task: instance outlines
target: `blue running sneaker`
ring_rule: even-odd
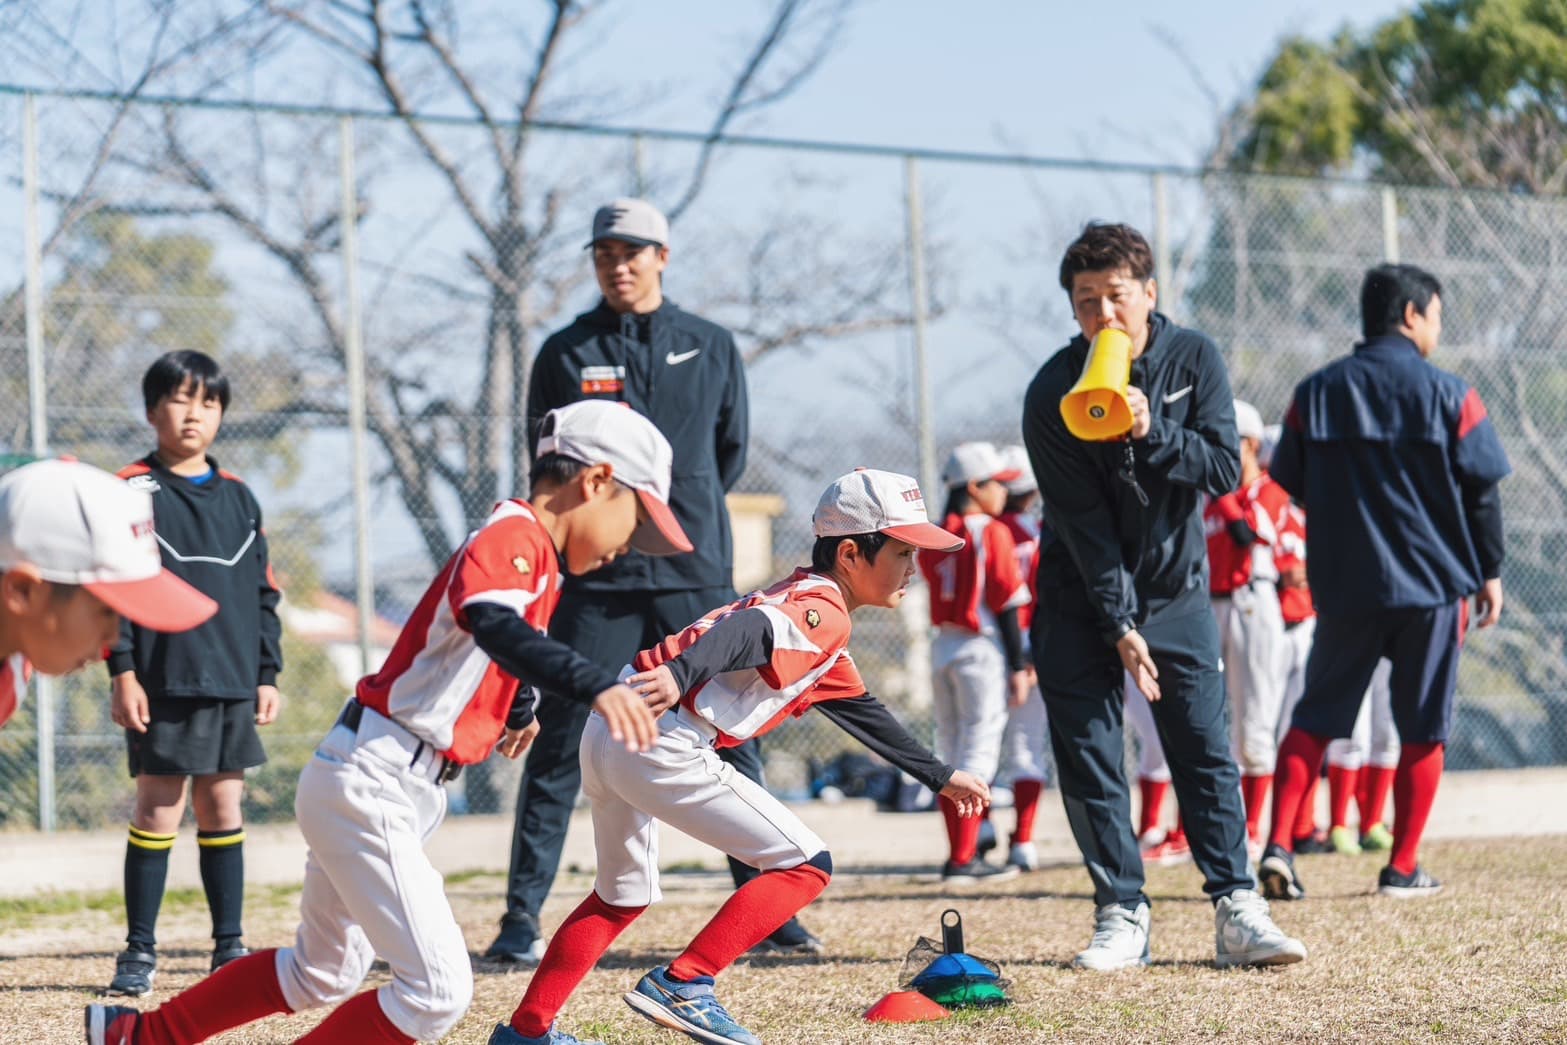
[[[668,977],[666,967],[659,967],[646,974],[638,983],[635,990],[624,995],[625,1001],[636,1011],[662,1026],[682,1032],[695,1040],[713,1045],[761,1045],[761,1041],[737,1022],[716,999],[712,980],[706,977],[690,982],[679,982]]]
[[[597,1040],[587,1041],[581,1040],[570,1034],[556,1029],[552,1026],[545,1035],[538,1037],[525,1037],[507,1024],[497,1024],[488,1040],[488,1045],[605,1045]]]

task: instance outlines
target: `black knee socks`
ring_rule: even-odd
[[[197,831],[200,873],[212,920],[213,936],[218,945],[239,943],[242,933],[241,925],[244,881],[243,844],[245,837],[243,827],[225,831]]]
[[[169,853],[176,836],[145,831],[130,826],[124,868],[123,884],[128,928],[126,941],[128,950],[155,953],[155,928],[165,888]]]

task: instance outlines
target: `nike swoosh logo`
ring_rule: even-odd
[[[671,352],[666,355],[666,363],[671,366],[678,365],[695,357],[701,353],[700,348],[681,353],[675,353]]]
[[[1192,391],[1193,386],[1189,385],[1175,392],[1166,394],[1162,398],[1163,403],[1170,404],[1178,401],[1183,398]]]

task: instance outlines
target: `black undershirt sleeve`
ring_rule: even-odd
[[[868,693],[856,697],[828,700],[812,705],[860,743],[934,792],[938,792],[947,784],[954,772],[954,768],[941,761],[909,733],[884,705]]]
[[[1260,539],[1255,530],[1243,519],[1237,519],[1230,522],[1226,528],[1231,537],[1240,547],[1245,548],[1249,547]]]
[[[528,687],[538,687],[585,704],[591,704],[597,695],[617,683],[613,675],[564,644],[537,630],[511,608],[495,603],[476,601],[463,606],[462,616],[477,646],[504,671],[522,683],[507,719],[507,728],[518,729],[525,727],[533,718],[533,697]]]
[[[1482,580],[1498,578],[1505,554],[1499,482],[1473,492],[1466,487],[1463,491],[1463,501],[1469,529],[1479,561]]]
[[[1009,671],[1014,672],[1027,669],[1028,661],[1023,642],[1017,607],[1012,607],[997,614],[997,627],[1001,644]]]
[[[692,646],[665,663],[684,695],[719,674],[764,666],[771,661],[773,650],[772,622],[761,609],[749,608],[724,616],[700,637]]]

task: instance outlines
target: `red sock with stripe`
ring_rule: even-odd
[[[547,1033],[556,1016],[576,987],[616,939],[646,908],[613,906],[591,891],[554,934],[521,1002],[511,1017],[510,1027],[525,1037],[537,1037]]]
[[[1330,765],[1328,769],[1328,775],[1330,806],[1330,828],[1336,829],[1346,827],[1350,801],[1356,792],[1356,787],[1361,771],[1354,768]],[[1363,822],[1362,828],[1370,825]]]
[[[1013,788],[1016,824],[1012,839],[1013,844],[1024,844],[1032,841],[1032,836],[1043,786],[1040,780],[1025,779],[1014,781]]]
[[[1397,769],[1368,765],[1361,770],[1357,803],[1360,809],[1361,829],[1362,834],[1374,824],[1383,823],[1387,799],[1392,789]]]
[[[268,949],[231,961],[209,976],[152,1010],[143,1013],[138,1021],[136,1041],[139,1045],[168,1045],[203,1041],[223,1031],[238,1027],[269,1015],[291,1011],[284,997],[276,972],[276,949]]]
[[[1294,829],[1304,801],[1310,797],[1319,774],[1329,739],[1291,727],[1279,748],[1272,812],[1271,842],[1293,852]]]
[[[1246,775],[1241,778],[1242,795],[1245,810],[1247,835],[1250,840],[1260,836],[1260,820],[1273,779],[1271,774],[1264,775]]]
[[[1150,779],[1143,776],[1139,781],[1141,801],[1140,822],[1138,833],[1139,839],[1160,827],[1162,818],[1162,808],[1171,786],[1169,782]]]
[[[1445,760],[1445,746],[1439,743],[1404,744],[1394,782],[1395,822],[1393,830],[1394,842],[1389,863],[1396,871],[1408,875],[1416,869],[1418,848],[1435,799]]]
[[[949,843],[950,860],[955,864],[962,865],[973,861],[977,855],[978,840],[982,817],[960,817],[956,804],[950,799],[938,795],[937,801],[945,820]]]
[[[315,1029],[297,1040],[296,1045],[338,1045],[349,1042],[359,1045],[412,1045],[418,1040],[404,1033],[393,1024],[380,1005],[377,990],[370,990],[357,995],[339,1006]]]
[[[810,863],[792,868],[766,871],[734,892],[705,927],[696,935],[681,954],[668,964],[668,972],[672,979],[688,981],[701,977],[714,977],[727,968],[740,956],[766,938],[820,895],[831,879],[828,873]]]

